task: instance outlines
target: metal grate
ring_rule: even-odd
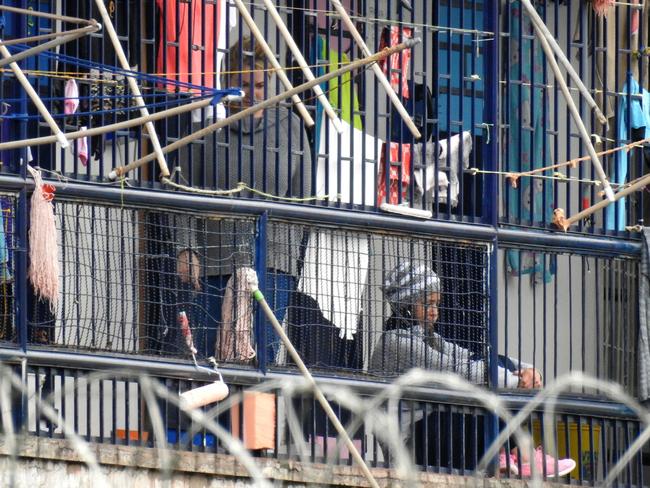
[[[288,252],[291,247],[280,245],[290,229],[303,238],[304,253],[299,263],[300,271],[290,296],[284,320],[290,337],[306,362],[315,368],[329,370],[365,371],[382,376],[396,374],[416,366],[455,371],[479,383],[486,382],[487,372],[482,361],[487,358],[487,289],[486,282],[489,246],[481,243],[469,243],[402,235],[388,235],[303,225],[297,229],[295,225],[274,221],[269,226],[269,243],[285,261],[292,259]],[[424,323],[413,320],[417,303],[427,306],[430,297],[417,288],[422,280],[430,280],[439,278],[440,301],[436,321]],[[398,298],[386,294],[385,286],[394,268],[409,266],[404,279],[414,285],[406,284],[400,289]],[[404,345],[393,352],[382,351],[397,332]],[[278,270],[266,274],[277,280]],[[282,364],[283,358],[281,353],[274,359]]]

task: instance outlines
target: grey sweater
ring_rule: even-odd
[[[484,384],[487,378],[487,363],[482,360],[471,359],[471,354],[469,350],[447,341],[437,333],[430,334],[426,336],[423,328],[419,325],[415,325],[407,329],[396,329],[384,332],[373,352],[370,363],[371,372],[381,372],[391,374],[402,374],[413,368],[418,368],[453,372],[476,384]],[[520,379],[507,369],[498,366],[499,386],[505,383],[508,388],[516,388]],[[519,364],[522,369],[531,366],[513,359],[514,364]]]
[[[312,195],[312,161],[308,140],[298,116],[282,107],[266,109],[261,119],[248,118],[220,131],[214,136],[207,136],[204,143],[193,147],[193,160],[197,162],[204,158],[206,163],[205,168],[193,167],[194,180],[201,171],[207,187],[215,187],[222,190],[235,188],[240,181],[257,190],[277,196],[307,197]],[[231,274],[235,267],[252,265],[254,224],[234,217],[208,221],[196,234],[197,251],[203,257],[207,276]],[[289,233],[284,229],[280,232],[270,231],[267,243],[267,267],[296,275],[302,232],[298,229],[293,228]],[[181,168],[184,175],[192,174],[186,156],[182,161]],[[247,197],[255,196],[249,191],[244,191],[234,196]],[[196,123],[195,130],[201,127]]]

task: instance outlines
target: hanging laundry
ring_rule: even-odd
[[[434,142],[428,142],[424,151],[425,160],[422,162],[423,144],[415,144],[413,153],[414,167],[414,176],[416,187],[420,195],[425,194],[432,195],[438,202],[446,204],[450,203],[452,207],[457,207],[460,187],[459,178],[463,170],[469,168],[469,160],[473,145],[471,132],[467,131],[454,135],[449,140],[445,139],[440,140],[438,144]],[[449,186],[449,196],[446,187],[443,192],[435,193],[436,185],[436,171],[438,175],[438,190],[446,182]],[[444,170],[449,172],[448,178]]]
[[[405,98],[409,98],[409,85],[408,81],[411,53],[411,49],[406,49],[385,59],[380,61],[379,64],[388,78],[393,89],[396,93],[400,94],[400,83],[401,85],[401,96]],[[381,39],[379,47],[380,51],[386,47],[392,47],[412,38],[412,28],[397,26],[386,27],[382,30]]]
[[[227,31],[236,26],[237,18],[236,8],[226,0],[216,0],[210,3],[199,0],[178,1],[174,0],[155,0],[159,10],[160,26],[160,36],[158,40],[156,66],[157,73],[182,83],[188,83],[202,87],[220,89],[220,70],[223,57],[226,49]],[[181,91],[199,93],[201,89],[192,89],[169,82],[166,88],[172,92]],[[225,118],[225,108],[220,103],[217,107],[216,118]],[[209,117],[214,115],[209,113]]]
[[[506,60],[509,72],[508,79],[518,81],[509,85],[508,102],[506,109],[509,120],[507,166],[507,172],[522,172],[542,167],[551,153],[546,135],[547,123],[544,117],[546,100],[543,88],[531,85],[543,83],[545,60],[542,48],[535,38],[535,32],[529,16],[522,11],[521,2],[517,0],[510,4],[510,26],[509,47],[510,59]],[[554,197],[552,180],[543,180],[539,178],[523,178],[517,188],[507,187],[505,194],[508,210],[509,221],[521,225],[537,225],[550,224],[553,215]],[[509,270],[513,275],[533,274],[536,280],[550,282],[555,265],[543,262],[542,254],[513,251],[507,251],[507,261]]]
[[[325,319],[337,326],[341,338],[352,339],[356,331],[362,304],[362,296],[366,287],[369,262],[369,244],[367,238],[352,233],[324,230],[311,233],[306,248],[302,273],[297,290],[315,299]],[[376,172],[376,161],[381,141],[351,126],[346,122],[342,122],[344,130],[340,142],[330,119],[323,114],[319,153],[316,178],[318,196],[329,194],[328,200],[346,203],[372,205],[374,201],[374,184]],[[325,136],[326,123],[329,127],[329,144]],[[334,291],[331,284],[336,284]]]
[[[340,77],[336,77],[321,85],[321,89],[325,92],[333,108],[340,110],[339,115],[341,121],[351,124],[357,129],[361,130],[363,126],[360,114],[359,101],[351,73],[346,73]],[[312,51],[311,65],[318,65],[315,71],[315,76],[322,76],[327,72],[331,72],[350,62],[346,53],[341,53],[340,60],[338,51],[333,49],[326,51],[326,40],[321,36],[315,36],[315,47]],[[315,147],[320,147],[320,142],[322,115],[324,111],[322,104],[317,101],[316,110]]]
[[[646,128],[642,138],[650,138],[650,92],[641,88],[635,78],[629,73],[623,92],[634,96],[628,106],[628,96],[620,96],[619,101],[617,132],[617,140],[621,146],[632,142],[632,129]],[[607,230],[613,230],[624,231],[627,224],[626,203],[626,199],[622,198],[605,208],[605,226]],[[614,174],[610,175],[612,183],[626,183],[629,163],[629,152],[625,150],[616,152],[616,165]],[[628,119],[631,124],[628,128]],[[637,96],[642,95],[640,100]]]
[[[410,184],[411,156],[411,145],[391,142],[383,144],[381,153],[379,175],[377,182],[377,206],[384,202],[396,205],[406,201],[408,185]],[[386,146],[388,147],[389,164],[386,163]],[[387,190],[386,177],[387,166],[388,168],[388,188]]]
[[[87,166],[89,156],[88,147],[88,137],[82,137],[77,139],[76,138],[75,149],[71,145],[70,148],[74,155],[74,151],[76,150],[76,154],[83,166]],[[80,131],[84,131],[88,128],[85,126],[80,127]]]
[[[377,171],[376,161],[379,154],[382,141],[359,130],[350,126],[347,122],[342,121],[343,133],[339,136],[335,130],[331,120],[323,113],[321,119],[321,131],[319,141],[316,181],[317,195],[322,196],[327,194],[330,201],[339,201],[343,203],[352,203],[360,205],[374,205],[374,188]],[[326,137],[326,128],[330,137]]]
[[[410,82],[409,94],[408,98],[398,96],[403,104],[406,110],[411,116],[413,122],[422,135],[418,142],[423,142],[431,139],[435,130],[435,126],[431,119],[434,118],[434,107],[432,93],[428,86],[421,83],[414,82]],[[391,115],[391,123],[390,142],[401,142],[404,144],[413,144],[415,140],[413,135],[407,126],[399,113],[391,103],[390,107]]]
[[[339,337],[352,340],[356,334],[363,303],[363,295],[367,285],[369,262],[369,242],[367,236],[327,229],[312,231],[306,249],[302,274],[299,280],[297,291],[305,294],[316,300],[325,319],[335,325],[339,330]]]
[[[65,96],[64,105],[64,114],[69,115],[73,114],[76,112],[79,105],[79,92],[77,84],[74,79],[68,79],[65,85],[64,92]]]

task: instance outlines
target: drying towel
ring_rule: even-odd
[[[432,193],[436,185],[435,176],[437,171],[449,170],[449,177],[444,179],[449,181],[449,200],[447,200],[447,192],[437,194],[437,199],[442,203],[450,202],[453,208],[457,205],[460,186],[459,174],[469,167],[469,160],[473,145],[471,132],[466,131],[461,134],[457,134],[448,139],[439,140],[439,143],[431,142],[426,143],[425,160],[422,162],[422,144],[415,144],[413,153],[414,167],[414,176],[417,188],[422,193]],[[438,186],[439,188],[445,183],[440,178],[440,173],[438,173]]]

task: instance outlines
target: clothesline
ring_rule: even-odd
[[[117,84],[117,80],[107,80],[100,77],[92,77],[89,72],[62,71],[44,70],[23,70],[24,73],[39,76],[66,79],[74,79],[89,82],[93,82],[113,84]],[[209,76],[214,75],[252,74],[260,72],[276,72],[276,68],[255,68],[257,69],[237,70],[221,70],[218,72],[206,72],[202,71],[184,72],[148,73],[150,75],[158,77],[170,83],[175,80],[166,78],[164,76],[203,75]],[[350,61],[328,62],[330,61],[307,66],[311,69],[326,68],[331,66],[338,67],[343,66],[350,63]],[[293,66],[291,67],[283,67],[283,71],[301,70],[300,66]],[[11,70],[4,68],[0,68],[0,72],[10,72]],[[109,65],[101,65],[110,68],[116,68]]]
[[[180,184],[171,180],[176,172],[182,177],[181,171],[180,167],[175,167],[169,178],[162,178],[161,181],[164,184],[174,188],[203,195],[222,196],[234,195],[243,191],[248,191],[254,194],[267,198],[296,203],[301,203],[313,201],[319,201],[328,199],[329,195],[302,197],[286,197],[276,195],[253,188],[243,182],[239,182],[235,188],[224,190],[211,190],[193,187],[188,185]]]
[[[482,170],[478,168],[471,168],[467,171],[474,176],[477,174],[495,174],[502,175],[509,179],[513,188],[517,188],[517,179],[521,177],[541,177],[553,179],[562,179],[566,181],[573,179],[567,176],[561,177],[557,176],[553,177],[545,175],[537,175],[550,170],[562,168],[567,166],[576,167],[578,163],[590,160],[590,156],[582,156],[564,162],[551,165],[524,172],[500,171],[494,171]],[[644,139],[603,151],[596,153],[599,157],[615,153],[624,149],[631,149],[635,147],[641,147],[646,143],[650,143],[650,138]],[[601,181],[589,180],[580,180],[580,182],[590,183],[600,185]],[[623,187],[632,183],[617,185],[621,187]],[[610,183],[613,186],[617,186],[614,183]]]
[[[351,19],[365,22],[373,24],[383,24],[393,26],[402,26],[410,28],[423,28],[440,31],[447,31],[460,34],[468,34],[476,36],[486,36],[484,37],[494,36],[494,32],[484,31],[476,29],[467,29],[438,25],[395,20],[358,15],[348,14]],[[301,7],[284,7],[279,5],[275,7],[280,11],[291,13],[297,11],[303,11],[312,14],[324,14],[329,17],[339,18],[339,13],[335,10],[321,9],[317,9]],[[251,2],[246,5],[262,9],[266,9],[266,5],[258,3]]]

